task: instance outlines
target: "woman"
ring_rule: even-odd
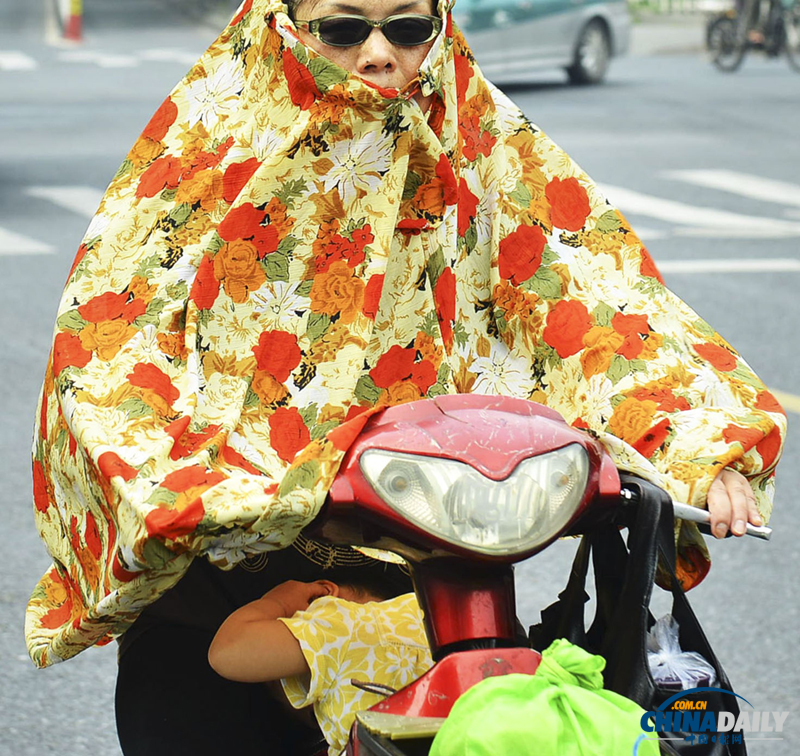
[[[43,388],[34,454],[35,508],[39,528],[55,561],[29,603],[27,635],[31,657],[42,667],[120,635],[142,614],[126,640],[147,620],[184,638],[187,603],[203,606],[211,581],[221,581],[215,595],[237,603],[216,565],[251,564],[269,551],[268,579],[316,579],[312,575],[274,574],[275,562],[299,552],[305,564],[363,558],[348,550],[333,552],[296,537],[319,509],[346,449],[370,417],[384,406],[445,393],[512,394],[545,403],[602,439],[622,467],[657,480],[679,500],[711,508],[715,531],[742,534],[747,520],[757,524],[770,513],[774,468],[780,453],[786,418],[776,400],[729,345],[663,286],[654,264],[619,212],[607,204],[588,177],[483,78],[445,3],[431,20],[428,3],[387,0],[305,0],[289,15],[279,0],[247,0],[231,23],[160,108],[121,166],[81,247],[61,305],[52,357]],[[709,566],[694,527],[682,524],[679,547],[684,584],[699,583]],[[150,689],[162,690],[165,676],[152,672]],[[126,653],[154,637],[150,626]],[[197,694],[207,682],[184,686]]]

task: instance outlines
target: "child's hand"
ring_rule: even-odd
[[[280,606],[283,617],[290,617],[297,612],[306,610],[313,600],[322,596],[329,595],[331,591],[326,581],[320,581],[309,583],[291,580],[280,584],[265,594],[261,599],[273,601]]]

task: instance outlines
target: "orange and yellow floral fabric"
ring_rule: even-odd
[[[604,440],[621,465],[659,480],[677,498],[700,506],[719,467],[731,464],[750,477],[764,517],[770,513],[773,475],[786,422],[780,406],[734,350],[662,284],[653,262],[625,221],[575,163],[484,78],[450,16],[413,83],[402,92],[377,89],[302,45],[279,0],[247,0],[230,24],[158,109],[115,176],[78,252],[58,313],[54,343],[39,405],[33,467],[36,523],[54,562],[31,596],[25,633],[34,662],[46,667],[124,632],[140,611],[175,583],[198,554],[224,567],[258,551],[286,547],[319,510],[343,455],[369,415],[385,405],[464,391],[522,397],[545,403]],[[412,96],[419,90],[434,101],[424,114]]]

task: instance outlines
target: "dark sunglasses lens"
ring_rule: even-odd
[[[371,28],[365,21],[357,19],[344,17],[342,18],[331,18],[321,21],[318,28],[318,35],[324,43],[333,46],[351,46],[361,44],[369,35]]]
[[[395,18],[383,26],[384,35],[394,44],[402,46],[415,46],[429,41],[434,35],[434,25],[431,19],[410,16],[405,18]]]

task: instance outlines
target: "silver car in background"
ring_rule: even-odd
[[[530,81],[534,72],[546,69],[564,68],[573,84],[594,84],[603,80],[612,57],[624,54],[629,48],[631,22],[626,0],[457,0],[454,10],[454,19],[467,38],[481,69],[490,80],[498,84]]]

